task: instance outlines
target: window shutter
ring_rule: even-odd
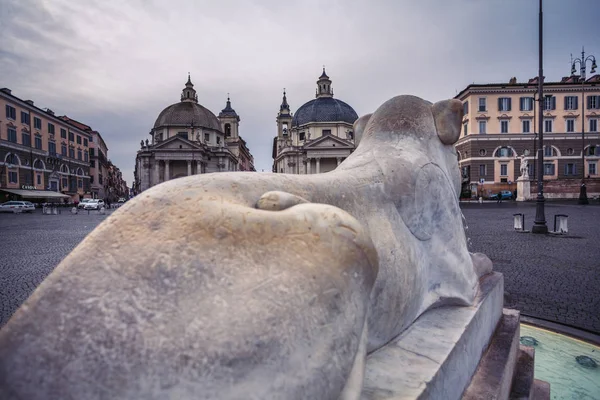
[[[568,102],[569,96],[564,96],[564,110],[568,110]]]
[[[573,164],[573,175],[577,175],[577,169],[576,165],[578,164]]]
[[[574,101],[574,109],[577,110],[578,108],[578,96],[575,96],[573,97]]]
[[[499,98],[498,99],[498,111],[502,111],[501,104],[501,100],[503,99]]]
[[[508,98],[508,107],[507,111],[511,111],[511,105],[512,99],[510,98]]]
[[[591,109],[591,96],[587,96],[587,109]]]
[[[551,99],[551,109],[554,110],[556,109],[556,97],[553,96]]]

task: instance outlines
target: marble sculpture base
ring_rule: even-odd
[[[481,278],[481,291],[474,307],[444,307],[428,311],[420,317],[401,335],[383,348],[371,354],[367,359],[364,386],[361,399],[366,400],[401,399],[505,399],[509,397],[549,399],[549,387],[543,382],[533,380],[533,349],[525,348],[521,349],[519,345],[519,312],[514,310],[503,310],[504,291],[502,274],[495,272]]]
[[[519,178],[517,181],[517,196],[516,201],[527,201],[532,199],[530,187],[530,180],[526,180]]]

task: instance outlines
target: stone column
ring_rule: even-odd
[[[198,161],[196,163],[196,174],[201,174],[202,172],[202,163]]]
[[[316,160],[316,174],[319,174],[320,172],[320,157],[317,157]]]
[[[164,181],[166,181],[170,180],[170,160],[165,160],[165,168]]]
[[[306,174],[312,174],[311,167],[312,160],[311,158],[307,158],[307,162],[306,167],[307,165],[307,170]]]
[[[149,186],[153,186],[159,184],[159,176],[160,160],[156,160],[155,158],[154,163],[154,182]]]
[[[192,169],[191,162],[192,164],[191,160],[187,160],[187,175],[190,176],[192,175]]]

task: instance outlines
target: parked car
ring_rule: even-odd
[[[509,190],[504,190],[502,191],[501,192],[501,199],[504,200],[509,199],[509,200],[513,198],[513,193]],[[499,194],[497,193],[491,196],[490,195],[490,199],[498,200],[498,198]]]
[[[90,201],[86,202],[84,206],[84,210],[98,210],[103,207],[105,206],[103,200],[99,199],[90,199]]]
[[[86,199],[82,199],[77,206],[80,209],[84,208],[85,204],[93,200],[94,199],[87,198]]]
[[[20,201],[10,201],[0,204],[0,212],[31,212],[35,211],[35,207],[32,202]]]

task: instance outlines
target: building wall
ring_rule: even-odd
[[[0,183],[1,187],[20,188],[24,186],[40,190],[49,189],[50,181],[49,176],[54,173],[60,175],[58,190],[71,195],[73,200],[77,200],[89,191],[89,157],[88,152],[90,135],[61,120],[50,112],[37,108],[32,101],[24,101],[16,97],[6,89],[1,89],[0,94]],[[20,163],[10,165],[6,162],[9,154],[16,154]],[[10,183],[8,178],[11,171],[17,172],[18,182]],[[62,154],[62,143],[66,149],[66,154]],[[21,113],[28,115],[28,120],[22,118]],[[9,139],[9,131],[16,132],[16,139],[12,133]],[[23,134],[29,134],[29,144]],[[55,149],[51,149],[51,144],[55,144]],[[74,185],[70,189],[69,180]],[[50,125],[55,128],[53,134]],[[67,184],[63,185],[64,178]]]
[[[530,98],[537,92],[537,83],[512,83],[504,84],[469,85],[456,98],[462,101],[466,112],[463,118],[463,127],[460,138],[456,145],[460,166],[463,172],[463,184],[479,188],[497,187],[501,185],[516,186],[515,181],[520,175],[520,158],[526,151],[530,171],[532,172],[537,159],[537,120],[538,104],[534,102],[534,110],[520,110],[521,98]],[[582,178],[584,172],[586,178],[600,177],[599,173],[600,133],[600,85],[596,85],[597,78],[593,78],[585,86],[585,142],[586,153],[591,146],[594,154],[586,155],[584,165],[581,158],[583,145],[581,136],[582,110],[581,84],[574,84],[566,82],[552,82],[544,84],[544,95],[553,95],[554,101],[550,100],[549,108],[544,113],[545,120],[552,121],[551,133],[544,128],[544,145],[553,149],[544,151],[545,181]],[[578,98],[575,109],[565,109],[565,96]],[[510,110],[500,110],[499,98],[510,99]],[[596,107],[588,108],[587,96],[599,96]],[[495,152],[500,148],[506,148],[512,151],[511,156],[501,156]],[[484,112],[478,109],[480,98],[486,98],[486,106]],[[479,121],[486,121],[486,133],[480,133]],[[523,121],[529,121],[529,132],[524,134]],[[597,128],[594,132],[590,132],[590,120],[594,120]],[[507,164],[506,174],[501,174],[501,164]],[[502,131],[502,121],[505,121],[506,132]],[[589,168],[590,162],[595,168],[595,174]],[[569,106],[575,106],[573,100],[569,100]],[[569,120],[574,121],[572,126],[567,125]],[[535,180],[535,175],[530,173],[530,178]],[[479,183],[480,179],[484,180],[483,185]]]

